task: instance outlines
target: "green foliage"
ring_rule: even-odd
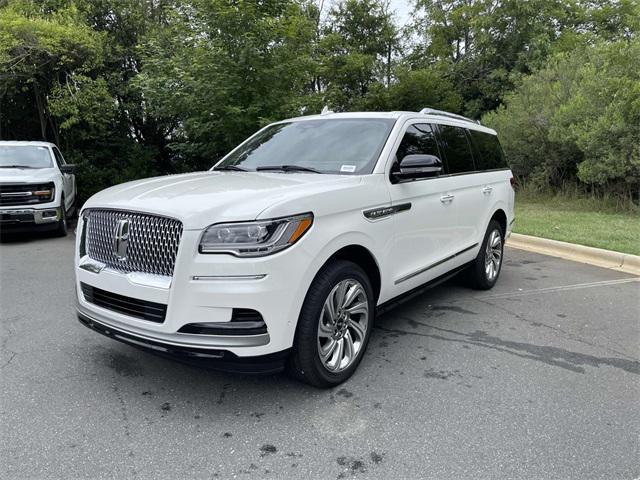
[[[595,45],[586,45],[569,53],[557,54],[545,67],[522,79],[515,91],[506,97],[505,105],[485,116],[482,121],[500,131],[505,150],[515,172],[521,176],[528,177],[533,185],[543,188],[547,185],[561,186],[566,180],[577,179],[595,188],[613,189],[630,196],[640,188],[640,64],[640,38],[628,41],[602,42]]]
[[[499,130],[515,171],[531,185],[558,187],[572,181],[637,197],[639,169],[639,53],[640,3],[633,0],[416,0],[413,21],[406,30],[399,29],[387,0],[0,0],[0,139],[46,139],[60,144],[69,160],[79,164],[81,196],[85,198],[97,190],[133,178],[205,168],[264,124],[287,117],[318,112],[327,104],[332,110],[416,110],[429,106],[477,117],[492,111],[484,119]]]

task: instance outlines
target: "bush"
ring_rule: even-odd
[[[551,59],[546,67],[521,80],[515,91],[506,97],[505,105],[483,117],[483,122],[499,131],[507,156],[516,175],[524,178],[533,187],[558,187],[572,181],[582,184],[592,191],[614,193],[628,197],[637,198],[640,185],[640,64],[640,40],[636,38],[631,40],[582,46],[573,52],[560,54]]]

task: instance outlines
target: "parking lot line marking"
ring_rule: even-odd
[[[557,292],[583,289],[596,287],[638,282],[640,281],[640,277],[635,277],[633,278],[627,278],[612,280],[594,282],[561,286],[522,291],[509,292],[497,294],[477,296],[474,298],[483,299],[494,298],[515,297]]]

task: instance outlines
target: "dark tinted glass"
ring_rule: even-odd
[[[476,160],[478,170],[484,170],[502,168],[507,168],[506,160],[499,142],[497,136],[474,130],[469,130],[473,141],[479,154],[478,158]]]
[[[54,147],[53,150],[55,159],[58,166],[59,167],[66,164],[61,154],[58,149]]]
[[[263,166],[292,165],[316,169],[324,173],[344,173],[370,174],[395,122],[394,119],[381,118],[355,119],[347,119],[309,120],[271,125],[252,138],[245,142],[235,151],[226,157],[217,167],[233,165],[250,170]]]
[[[396,153],[396,159],[400,160],[407,155],[414,154],[428,154],[440,157],[434,132],[430,124],[417,124],[409,127],[406,132]]]
[[[469,143],[466,136],[465,129],[459,127],[444,125],[439,125],[440,135],[445,151],[446,162],[449,174],[453,174],[467,172],[476,170],[473,160],[473,158]]]

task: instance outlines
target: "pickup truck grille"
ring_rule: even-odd
[[[49,202],[53,200],[54,196],[54,184],[51,182],[36,184],[0,184],[0,206],[30,205]],[[48,195],[44,192],[50,192]]]
[[[86,252],[90,258],[103,263],[113,269],[126,273],[139,272],[173,277],[175,262],[183,229],[182,223],[175,219],[143,213],[104,209],[91,209],[85,214],[86,244]]]

